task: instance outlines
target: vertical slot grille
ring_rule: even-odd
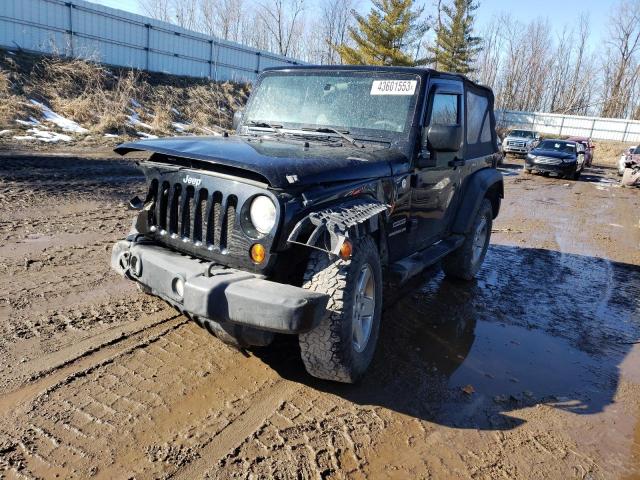
[[[166,181],[162,183],[161,189],[159,193],[159,198],[156,206],[157,210],[156,221],[159,228],[166,231],[167,227],[168,200],[169,198],[170,184]]]
[[[237,204],[237,197],[232,195],[227,198],[225,215],[221,224],[220,244],[219,245],[220,249],[226,249],[229,241],[232,237],[233,230],[235,225],[235,216]]]
[[[214,192],[211,196],[208,207],[209,212],[207,218],[206,243],[210,246],[215,246],[219,245],[220,235],[219,237],[220,229],[221,213],[222,196],[221,192]]]
[[[146,202],[155,201],[155,208],[150,212],[149,223],[160,238],[170,237],[164,240],[175,247],[180,248],[175,242],[179,239],[181,243],[185,242],[190,243],[195,247],[216,251],[220,251],[224,253],[233,241],[233,237],[238,209],[238,198],[235,194],[226,196],[220,191],[212,191],[205,188],[198,188],[192,185],[185,185],[181,182],[168,182],[158,178],[151,180]]]
[[[192,209],[194,205],[195,191],[194,186],[188,186],[182,195],[180,203],[180,234],[182,238],[190,238],[192,227],[191,223],[194,217]]]
[[[169,221],[168,230],[170,234],[178,234],[178,222],[179,214],[180,198],[182,190],[182,185],[178,184],[174,184],[169,193]]]
[[[151,182],[150,187],[145,200],[145,205],[150,202],[154,202],[154,210],[149,211],[148,222],[149,225],[157,225],[157,215],[158,209],[156,203],[158,199],[158,187],[159,183],[157,179],[153,179]]]
[[[206,239],[207,217],[207,212],[208,192],[205,188],[198,190],[198,194],[195,203],[195,208],[192,241],[203,243]],[[204,231],[205,238],[203,238],[203,233]]]

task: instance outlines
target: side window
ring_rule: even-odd
[[[430,124],[449,125],[455,125],[459,123],[458,100],[458,95],[452,94],[444,94],[436,93],[433,98],[431,117]]]
[[[491,131],[490,120],[487,118],[484,123],[484,124],[480,138],[480,142],[483,143],[487,142],[491,142]]]
[[[490,123],[485,121],[488,105],[488,101],[486,97],[475,94],[468,90],[466,95],[467,105],[467,144],[474,144],[486,141],[490,141],[491,137],[489,132],[488,140],[484,140],[480,139],[481,130],[484,135],[484,123]]]

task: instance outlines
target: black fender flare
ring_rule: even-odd
[[[502,174],[493,168],[486,168],[476,172],[469,177],[465,183],[463,189],[461,203],[452,225],[451,231],[454,233],[465,234],[470,231],[483,199],[486,197],[489,190],[494,192],[495,198],[491,198],[494,218],[497,216],[500,205],[500,201],[504,196],[504,186]]]
[[[378,216],[390,210],[390,206],[371,198],[353,198],[334,205],[310,212],[299,221],[292,230],[287,240],[288,243],[302,245],[312,248],[318,249],[337,256],[343,243],[347,238],[355,240],[365,235],[377,232],[381,227]],[[328,233],[329,245],[326,241],[327,237]]]

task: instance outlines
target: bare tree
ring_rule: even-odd
[[[633,114],[632,96],[637,89],[637,76],[639,72],[639,64],[638,59],[640,48],[640,0],[622,0],[617,6],[613,12],[609,22],[609,33],[603,60],[602,116],[609,117],[622,117]]]
[[[476,78],[479,82],[496,90],[500,70],[502,69],[503,35],[502,27],[503,25],[498,17],[494,17],[487,26],[484,32],[482,32],[482,43],[480,52],[476,60],[476,64],[474,68]]]
[[[200,0],[200,7],[202,30],[209,35],[216,36],[223,39],[237,42],[241,40],[243,24],[243,19],[246,13],[244,0]]]
[[[546,111],[569,114],[586,114],[592,102],[593,88],[595,81],[595,74],[593,57],[589,53],[587,48],[589,33],[588,27],[589,21],[588,16],[582,15],[579,19],[577,29],[564,30],[560,36],[552,56],[553,62],[553,68],[549,79],[548,96],[545,103]]]
[[[199,0],[173,0],[173,9],[175,17],[175,23],[181,27],[191,30],[199,30]]]
[[[355,0],[327,0],[322,4],[321,15],[322,34],[325,48],[324,49],[325,54],[320,63],[325,63],[330,64],[341,63],[340,57],[337,53],[335,47],[346,43],[348,39],[348,29],[352,24],[354,20],[353,11],[356,5]]]
[[[158,20],[168,22],[173,22],[172,7],[173,0],[138,0],[139,7],[145,15]]]
[[[271,36],[276,48],[276,52],[282,55],[289,55],[292,49],[296,48],[303,34],[302,28],[302,15],[304,8],[304,0],[263,0],[259,7],[258,12],[264,26]]]

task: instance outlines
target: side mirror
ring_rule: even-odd
[[[243,117],[244,109],[239,109],[234,112],[232,123],[232,126],[233,130],[237,130],[239,127]]]
[[[460,149],[462,141],[462,127],[458,125],[432,125],[423,129],[422,144],[423,149],[426,149],[428,144],[437,152],[456,152]]]

